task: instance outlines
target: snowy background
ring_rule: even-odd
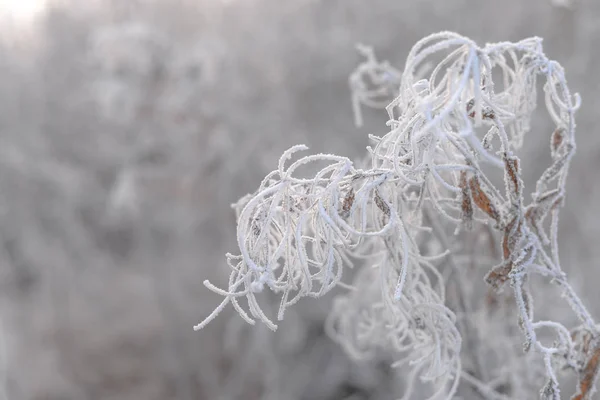
[[[332,152],[354,158],[363,155],[368,133],[385,133],[385,113],[368,110],[363,128],[354,128],[347,77],[360,60],[354,44],[371,44],[379,55],[401,69],[411,45],[423,36],[442,30],[454,30],[481,43],[520,39],[534,35],[543,37],[546,54],[565,66],[570,87],[584,99],[578,115],[578,149],[570,174],[569,193],[560,226],[562,264],[596,317],[600,319],[600,127],[600,1],[576,0],[569,9],[545,0],[476,1],[472,0],[76,0],[0,3],[0,335],[0,383],[6,399],[15,400],[254,400],[332,400],[393,399],[399,384],[386,362],[355,364],[322,331],[331,298],[304,300],[286,314],[286,318],[275,335],[262,326],[249,327],[229,310],[199,333],[191,329],[221,301],[201,284],[205,279],[224,284],[228,273],[224,253],[236,251],[234,214],[228,205],[257,187],[262,177],[274,168],[283,149],[304,142],[315,152]],[[526,139],[523,162],[525,182],[530,185],[547,165],[549,122],[540,120]]]

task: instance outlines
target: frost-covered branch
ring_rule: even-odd
[[[596,323],[568,282],[558,256],[558,216],[565,196],[568,168],[575,151],[575,113],[581,101],[569,91],[562,66],[544,56],[541,38],[531,38],[516,43],[502,42],[479,47],[470,39],[448,31],[422,38],[411,50],[402,73],[377,60],[371,48],[359,47],[366,60],[350,78],[356,122],[361,123],[360,105],[387,109],[389,133],[379,137],[372,135],[368,161],[360,168],[344,157],[326,154],[306,156],[287,162],[306,146],[295,146],[283,154],[276,170],[267,175],[257,190],[235,204],[238,219],[237,240],[241,255],[227,255],[231,271],[228,289],[221,289],[206,281],[205,286],[224,297],[222,304],[195,329],[203,328],[229,303],[251,325],[258,319],[274,330],[276,325],[259,306],[257,295],[266,287],[281,296],[277,320],[283,320],[285,310],[303,297],[321,297],[338,285],[348,291],[336,297],[327,326],[328,333],[355,359],[372,358],[378,350],[392,350],[399,358],[394,367],[409,369],[403,399],[411,398],[418,385],[430,386],[429,399],[453,398],[461,377],[488,399],[532,396],[526,375],[497,370],[465,373],[461,353],[463,336],[473,329],[456,328],[470,319],[481,318],[485,323],[468,334],[481,336],[493,324],[509,338],[504,343],[497,332],[483,345],[498,361],[505,359],[513,339],[503,317],[494,318],[492,301],[508,283],[513,292],[518,324],[525,338],[524,350],[539,357],[539,372],[547,378],[541,397],[560,399],[557,373],[562,367],[575,370],[579,377],[579,399],[590,399],[600,367],[600,337]],[[549,138],[552,162],[539,179],[527,204],[518,153],[530,129],[532,114],[537,107],[537,79],[543,80],[545,109],[556,128]],[[497,232],[490,236],[501,247],[499,264],[491,268],[484,279],[493,290],[488,295],[489,303],[476,310],[464,306],[464,301],[475,302],[479,292],[459,284],[453,300],[446,295],[447,283],[465,276],[451,272],[468,265],[463,260],[486,266],[480,255],[464,250],[465,233],[487,228]],[[555,321],[536,321],[530,276],[540,275],[559,287],[581,325],[570,329]],[[537,333],[542,329],[555,335],[553,345],[543,344]],[[343,283],[345,269],[359,267],[351,283]],[[494,170],[501,171],[505,187],[495,186]],[[237,300],[247,298],[247,311]],[[532,362],[530,355],[514,356]],[[491,382],[480,381],[489,374]]]

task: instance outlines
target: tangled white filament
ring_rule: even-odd
[[[490,271],[485,280],[498,291],[508,282],[514,293],[520,326],[526,336],[525,349],[540,352],[547,381],[542,397],[560,399],[556,370],[560,367],[572,368],[579,376],[579,390],[573,399],[590,399],[600,367],[600,340],[598,327],[569,284],[558,260],[557,217],[564,198],[568,167],[575,150],[575,112],[579,106],[579,96],[570,94],[562,67],[544,55],[540,38],[531,38],[515,43],[503,42],[479,47],[470,39],[447,31],[423,38],[410,51],[403,73],[377,61],[369,48],[360,48],[367,59],[350,78],[357,123],[361,122],[359,105],[382,106],[381,97],[394,97],[387,105],[389,133],[381,137],[372,136],[369,167],[357,169],[348,158],[326,154],[304,156],[286,166],[287,160],[306,146],[294,146],[282,155],[277,169],[265,177],[258,190],[237,202],[239,256],[227,255],[231,271],[228,290],[220,289],[205,280],[205,285],[225,299],[195,330],[204,327],[229,303],[252,325],[257,318],[274,330],[277,326],[264,314],[255,296],[266,287],[282,295],[277,319],[282,321],[286,308],[305,296],[320,297],[339,285],[349,290],[337,298],[326,327],[329,333],[355,358],[369,357],[381,346],[403,356],[395,366],[411,366],[403,399],[411,398],[417,380],[433,385],[429,399],[450,398],[456,393],[461,376],[487,398],[508,398],[490,384],[462,371],[461,348],[465,331],[457,329],[457,316],[446,299],[447,266],[460,264],[461,250],[451,246],[446,227],[453,227],[455,234],[492,224],[502,245],[502,262]],[[538,180],[532,202],[525,205],[518,150],[524,141],[537,100],[536,80],[544,78],[545,106],[556,128],[550,139],[553,163]],[[570,330],[556,321],[534,321],[528,275],[541,274],[559,286],[582,325]],[[374,268],[362,267],[351,286],[341,283],[343,270],[358,260]],[[483,167],[503,170],[504,191],[494,186]],[[326,163],[311,179],[297,176],[298,167]],[[556,341],[552,346],[543,345],[535,333],[540,329],[554,331]],[[242,295],[247,298],[249,313],[237,302]],[[547,215],[551,220],[549,234],[543,226]],[[518,393],[518,384],[513,384],[513,396]]]

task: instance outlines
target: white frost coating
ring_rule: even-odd
[[[409,399],[418,386],[429,386],[430,399],[451,399],[457,392],[461,379],[487,399],[530,398],[536,390],[530,384],[545,375],[546,383],[541,392],[543,398],[560,399],[557,373],[567,368],[579,375],[579,399],[590,399],[600,364],[599,328],[567,281],[559,263],[557,231],[559,210],[564,199],[568,168],[575,149],[575,113],[581,101],[568,90],[562,66],[544,56],[541,38],[530,38],[516,43],[502,42],[479,47],[472,40],[448,31],[422,38],[409,53],[403,72],[377,61],[371,48],[359,47],[366,60],[350,78],[356,122],[361,124],[361,105],[387,109],[389,132],[381,137],[373,136],[366,167],[358,168],[347,158],[328,154],[303,156],[287,165],[305,146],[295,146],[284,153],[276,170],[267,175],[255,193],[245,197],[234,205],[238,217],[237,236],[241,256],[227,255],[231,273],[227,291],[205,282],[206,287],[226,298],[196,329],[202,328],[230,302],[248,323],[260,320],[273,330],[277,327],[264,313],[255,295],[267,288],[281,296],[278,319],[282,321],[286,309],[303,297],[321,297],[338,285],[349,290],[337,297],[327,323],[327,331],[355,359],[371,358],[379,348],[397,355],[396,368],[407,368],[404,398]],[[552,163],[539,179],[528,204],[517,154],[530,128],[531,116],[537,105],[536,79],[543,79],[546,109],[556,128],[550,139]],[[530,278],[538,274],[558,286],[581,324],[570,329],[556,321],[535,321]],[[479,254],[469,249],[470,233],[498,244],[500,255]],[[482,297],[484,283],[469,281],[464,269],[473,264],[489,268],[486,280],[492,290]],[[510,336],[506,316],[513,316],[524,336]],[[299,167],[321,166],[310,179],[295,174]],[[351,286],[342,282],[343,270],[359,266]],[[511,307],[498,292],[509,283],[515,297]],[[502,171],[505,187],[494,187],[490,169]],[[525,354],[515,354],[513,343],[525,336]],[[551,332],[552,344],[540,341],[539,331]],[[475,353],[488,354],[488,363],[472,352],[473,341],[480,341]],[[246,296],[250,312],[243,310],[237,299]],[[550,229],[543,222],[548,216]]]

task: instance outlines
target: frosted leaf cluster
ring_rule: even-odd
[[[394,352],[397,368],[406,369],[404,399],[414,398],[415,389],[430,399],[453,398],[461,381],[489,399],[532,398],[531,386],[525,380],[545,379],[540,396],[550,399],[560,399],[557,371],[572,370],[578,377],[578,392],[572,399],[591,399],[600,366],[600,345],[597,325],[569,284],[559,262],[557,230],[559,211],[564,199],[568,167],[575,150],[575,113],[581,101],[569,91],[562,66],[545,56],[540,38],[478,46],[468,38],[446,31],[423,38],[411,49],[402,73],[376,59],[369,47],[359,47],[366,59],[349,79],[358,123],[361,105],[386,108],[389,132],[381,137],[372,135],[367,160],[358,166],[345,157],[330,154],[300,155],[306,146],[294,146],[283,154],[276,169],[265,177],[257,191],[236,203],[238,255],[226,255],[231,272],[227,290],[205,281],[207,288],[224,297],[219,307],[195,328],[201,329],[229,304],[251,325],[259,320],[275,331],[277,325],[260,307],[258,295],[267,288],[281,297],[277,320],[283,320],[286,309],[304,297],[321,297],[336,287],[341,287],[327,322],[327,332],[355,359],[375,357],[379,351]],[[518,152],[530,129],[532,114],[537,106],[537,80],[543,81],[543,101],[555,129],[549,136],[552,164],[543,172],[527,202]],[[581,325],[569,328],[556,321],[535,320],[531,276],[538,275],[558,287]],[[474,267],[488,269],[485,282],[469,280],[464,271]],[[472,236],[488,239],[490,252],[473,248]],[[523,342],[525,353],[513,351],[515,339]],[[509,286],[514,298],[507,302],[504,288]],[[520,365],[532,365],[520,375],[514,371]],[[542,340],[539,331],[552,338],[552,345]],[[520,328],[521,335],[512,334],[511,326]],[[480,354],[489,354],[489,360],[481,361]]]

